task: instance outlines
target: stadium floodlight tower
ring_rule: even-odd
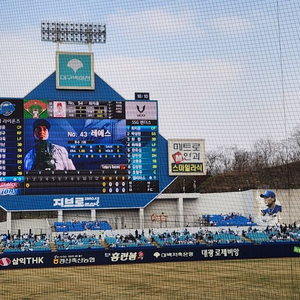
[[[91,44],[100,43],[106,43],[106,24],[90,23],[64,22],[58,22],[42,21],[41,26],[41,41],[48,41],[57,43],[57,50],[59,50],[59,43],[71,43],[88,44],[90,53],[91,51]]]

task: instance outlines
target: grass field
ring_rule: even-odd
[[[83,299],[87,300],[92,299],[203,299],[294,299],[300,299],[300,258],[280,258],[278,259],[268,259],[204,262],[188,262],[116,265],[102,266],[48,268],[2,271],[0,283],[0,299]]]

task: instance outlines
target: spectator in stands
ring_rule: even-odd
[[[3,239],[3,243],[4,249],[14,249],[22,251],[33,251],[37,245],[40,249],[43,248],[46,250],[49,248],[50,251],[49,244],[50,242],[48,238],[44,235],[39,236],[30,234],[24,234],[21,236],[15,235],[11,235],[11,239],[6,238],[5,242]]]

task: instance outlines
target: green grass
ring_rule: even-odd
[[[128,299],[132,300],[137,299],[173,299],[240,299],[278,299],[293,300],[300,299],[300,258],[280,258],[276,259],[238,260],[232,261],[159,263],[145,264],[136,264],[96,266],[49,268],[2,271],[0,279],[0,299],[65,299]]]

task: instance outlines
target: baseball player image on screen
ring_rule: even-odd
[[[49,132],[51,125],[47,120],[43,119],[37,119],[33,124],[33,133],[35,145],[25,156],[24,165],[25,171],[36,170],[40,171],[43,170],[75,170],[75,167],[71,159],[69,159],[67,150],[63,147],[52,143],[48,140],[49,136]]]

